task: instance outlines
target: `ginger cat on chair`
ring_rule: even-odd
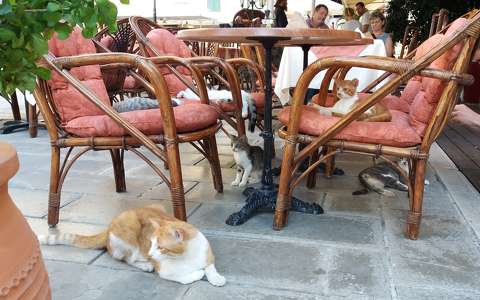
[[[136,208],[128,210],[115,217],[106,230],[96,235],[88,236],[67,233],[43,235],[38,237],[41,244],[54,245],[60,244],[91,249],[107,249],[109,254],[115,259],[124,261],[128,264],[147,272],[156,271],[161,278],[186,284],[202,279],[205,274],[208,281],[214,286],[223,286],[227,280],[217,272],[214,263],[214,256],[208,241],[202,233],[192,225],[177,219],[165,213],[163,207],[159,205],[151,205],[141,208]]]
[[[335,82],[338,100],[333,107],[324,107],[314,103],[310,103],[310,105],[318,110],[321,114],[342,117],[347,114],[359,104],[359,97],[357,91],[358,83],[359,83],[358,79],[348,80],[337,80]],[[388,109],[384,105],[377,103],[361,115],[358,119],[359,121],[382,122],[387,122],[391,121],[391,115]]]

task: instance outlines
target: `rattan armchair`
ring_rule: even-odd
[[[332,157],[342,152],[352,152],[384,159],[399,171],[408,183],[410,207],[406,222],[406,236],[411,239],[417,239],[421,221],[425,171],[430,147],[442,131],[456,103],[457,97],[462,86],[472,84],[474,78],[465,72],[480,32],[480,15],[476,14],[473,18],[457,20],[457,28],[453,26],[443,35],[435,36],[418,48],[427,53],[414,60],[400,60],[391,58],[369,57],[332,57],[318,60],[307,68],[300,78],[294,93],[292,106],[281,112],[278,118],[287,126],[280,130],[279,134],[285,141],[277,202],[273,228],[280,229],[286,225],[292,192],[297,185],[323,161],[327,161],[327,170],[333,170],[334,164]],[[328,70],[324,80],[330,81],[335,72],[346,73],[351,67],[357,67],[384,70],[397,75],[374,93],[368,96],[354,109],[342,118],[321,116],[315,109],[302,105],[309,84],[316,74],[323,70]],[[380,101],[389,105],[392,96],[387,96],[401,84],[408,81],[405,98],[414,98],[406,111],[395,112],[389,106],[394,117],[391,122],[378,123],[356,121],[361,114]],[[392,162],[392,157],[407,158],[410,163],[410,173],[409,177]],[[309,168],[298,176],[296,172],[301,164],[308,156],[312,156]],[[413,116],[423,111],[427,105],[430,109],[427,116],[423,116],[425,123],[420,124]],[[329,82],[323,81],[320,95],[326,96]],[[381,139],[376,136],[376,130],[390,128]],[[299,143],[308,145],[296,155],[295,152]],[[319,158],[317,154],[320,146],[327,150]],[[406,138],[406,131],[411,132],[413,136]],[[315,182],[310,181],[309,186],[314,188]],[[420,82],[408,86],[415,79]],[[418,106],[422,102],[425,106]],[[402,127],[396,126],[401,123]]]
[[[53,227],[58,223],[62,186],[65,178],[72,165],[84,154],[90,150],[109,151],[112,159],[117,193],[126,191],[125,175],[123,163],[124,151],[130,151],[149,164],[170,189],[174,215],[181,220],[186,220],[186,215],[183,185],[179,151],[179,143],[190,143],[210,161],[215,189],[219,192],[223,192],[223,186],[215,136],[216,132],[221,128],[218,113],[208,105],[208,97],[203,97],[201,103],[179,107],[173,107],[165,82],[156,65],[163,62],[154,62],[136,55],[121,53],[103,53],[61,57],[56,57],[49,53],[39,64],[53,71],[53,81],[39,80],[34,93],[37,103],[45,121],[50,137],[52,156],[50,178],[50,188],[48,206],[48,224]],[[91,73],[100,73],[99,66],[104,70],[123,68],[126,71],[139,71],[145,89],[158,100],[159,109],[118,113],[111,107],[101,76],[97,77]],[[66,119],[65,105],[80,105],[95,110],[96,114]],[[199,71],[195,66],[184,64],[192,73],[202,94],[206,94],[206,88]],[[168,166],[168,170],[163,169],[138,149],[142,147],[152,153],[154,157]],[[81,33],[74,31],[70,39],[80,39]],[[65,89],[72,97],[60,97]],[[63,149],[67,149],[62,163],[60,157]],[[142,118],[140,123],[135,121],[137,117]],[[95,76],[86,79],[82,76]],[[74,155],[74,149],[80,149]],[[73,113],[79,114],[75,109]]]
[[[241,114],[242,104],[240,90],[240,85],[237,73],[238,67],[242,65],[252,70],[255,74],[263,79],[262,71],[258,65],[250,61],[241,58],[224,60],[216,57],[204,56],[197,57],[195,53],[191,52],[185,59],[198,65],[204,75],[209,74],[217,79],[232,92],[233,98],[233,105],[231,104],[217,106],[219,112],[224,120],[230,125],[237,130],[239,135],[245,135],[245,125]],[[147,36],[150,31],[163,28],[161,26],[147,19],[140,17],[130,17],[130,23],[132,28],[136,35],[140,50],[140,54],[146,57],[164,56],[155,46]],[[191,88],[191,80],[183,74],[174,66],[169,66],[170,73],[174,75],[187,87]],[[263,108],[264,100],[264,93],[260,92],[252,94],[257,110]]]

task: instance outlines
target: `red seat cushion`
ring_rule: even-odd
[[[138,88],[142,86],[139,81],[135,80],[135,79],[133,76],[129,75],[130,76],[126,76],[125,81],[123,87],[125,89],[134,89]]]
[[[219,117],[218,112],[212,107],[205,104],[196,103],[194,104],[178,106],[173,108],[177,130],[178,133],[185,133],[203,129],[216,124]],[[118,137],[126,135],[125,130],[106,114],[101,116],[86,116],[77,118],[70,121],[64,127],[68,132],[81,137]],[[120,113],[123,118],[145,134],[150,135],[163,134],[163,123],[160,111],[159,109],[151,109],[149,110],[142,110]]]
[[[409,118],[408,114],[394,109],[390,110],[393,119],[389,122],[374,122],[354,121],[339,133],[336,137],[338,139],[359,142],[379,144],[402,147],[414,146],[421,142],[421,138],[409,123]],[[302,106],[299,131],[304,134],[315,136],[319,136],[336,123],[341,118],[321,115],[315,108],[308,106]],[[279,113],[279,120],[287,126],[290,113],[290,107],[286,107]]]

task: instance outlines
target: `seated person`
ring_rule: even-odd
[[[277,0],[274,6],[274,27],[283,28],[287,27],[288,23],[288,22],[285,11],[287,10],[288,2],[287,0]]]
[[[345,23],[344,23],[337,29],[354,31],[357,29],[360,29],[361,31],[362,26],[360,22],[359,21],[354,19],[354,11],[352,8],[348,8],[348,7],[344,9],[344,15]]]
[[[233,27],[260,27],[262,23],[261,23],[263,16],[264,18],[263,12],[253,10],[241,9],[235,16],[233,22]]]
[[[325,22],[328,15],[328,8],[325,4],[320,4],[315,7],[312,17],[307,20],[307,25],[311,28],[325,29],[329,29],[329,27]]]
[[[372,29],[372,32],[367,32],[364,36],[382,40],[385,46],[386,52],[387,57],[393,57],[393,42],[390,34],[384,31],[385,25],[385,16],[380,12],[376,11],[371,13],[370,18],[370,25]]]

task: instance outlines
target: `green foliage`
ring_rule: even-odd
[[[464,14],[474,8],[478,8],[480,5],[480,0],[397,0],[391,0],[387,12],[387,21],[386,32],[392,33],[394,42],[402,40],[405,29],[408,24],[417,26],[420,30],[419,40],[422,41],[428,38],[430,27],[432,14],[437,12],[442,8],[449,10],[449,19],[453,20]]]
[[[0,4],[0,94],[6,98],[17,88],[21,90],[34,90],[36,76],[45,79],[50,78],[50,72],[46,69],[38,67],[36,63],[48,50],[47,42],[54,32],[58,33],[59,38],[66,39],[76,24],[82,27],[84,36],[90,39],[97,31],[97,25],[107,25],[112,31],[116,31],[116,23],[117,9],[115,5],[107,0],[2,0]],[[128,4],[128,0],[121,0],[123,4]]]

